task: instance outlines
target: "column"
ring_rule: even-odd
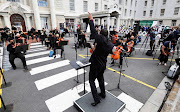
[[[34,11],[34,15],[36,28],[37,30],[41,30],[42,29],[41,26],[40,16],[39,11],[38,4],[37,0],[32,0],[32,3]]]
[[[24,5],[27,5],[27,0],[24,0]]]
[[[10,16],[8,15],[3,15],[4,19],[5,25],[6,26],[11,29]]]
[[[30,16],[26,16],[27,22],[26,26],[27,24],[27,30],[30,30],[32,26],[31,27]]]
[[[116,19],[116,25],[117,23],[116,27],[117,26],[116,30],[119,32],[120,22],[120,15],[118,15]]]
[[[56,28],[57,24],[56,26],[56,16],[55,9],[54,0],[50,0],[50,5],[51,19],[52,29]]]
[[[110,24],[110,16],[111,15],[107,16],[107,29],[109,33],[110,28],[109,30]]]

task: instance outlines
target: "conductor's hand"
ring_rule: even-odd
[[[88,12],[90,14],[88,16],[89,20],[93,20],[93,18],[92,14]]]

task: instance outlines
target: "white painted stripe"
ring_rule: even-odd
[[[30,75],[35,75],[39,73],[45,72],[51,70],[64,66],[68,65],[70,61],[69,60],[65,60],[63,61],[62,61],[50,64],[38,67],[34,68],[32,68],[30,72],[32,74]]]
[[[119,99],[125,103],[126,105],[126,109],[130,111],[131,112],[139,112],[140,108],[141,109],[143,105],[144,104],[140,102],[128,95],[124,93],[122,93],[118,96],[118,100]]]
[[[83,89],[83,84],[81,84],[77,86],[77,90],[76,88],[72,89],[70,89],[54,97],[52,97],[52,98],[45,101],[46,104],[49,109],[50,112],[62,112],[72,106],[73,106],[73,101],[74,101],[80,98],[80,95],[78,93],[83,91],[84,87]],[[86,89],[89,93],[90,87],[88,81],[86,81],[86,84],[88,83],[88,85],[86,85]],[[97,81],[97,79],[95,82],[97,86],[95,87],[99,87],[99,85]],[[107,85],[107,83],[104,84]]]
[[[27,51],[28,53],[33,52],[39,51],[46,50],[46,48],[39,48],[35,49],[31,49]]]
[[[37,45],[42,43],[38,42],[36,43],[31,43],[31,45]]]
[[[30,49],[34,48],[43,47],[43,45],[36,45],[34,46],[30,46]]]
[[[64,81],[76,76],[77,76],[77,71],[74,69],[73,69],[66,71],[52,76],[36,81],[35,82],[36,86],[38,90],[42,90],[49,87]],[[83,73],[84,73],[84,69],[80,69],[79,71],[78,69],[78,73],[79,75]]]
[[[25,55],[25,58],[33,57],[43,55],[47,54],[48,55],[50,51],[45,51],[41,52],[30,54]]]
[[[31,60],[26,61],[27,65],[35,64],[38,63],[47,61],[52,60],[55,58],[53,57],[42,57],[44,58],[39,58]]]

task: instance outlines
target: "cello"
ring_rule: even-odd
[[[111,54],[111,58],[115,60],[118,60],[120,57],[121,51],[122,53],[123,46],[119,45],[119,47],[118,45],[115,52],[112,53],[114,54]]]

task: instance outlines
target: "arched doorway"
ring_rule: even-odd
[[[23,30],[21,31],[26,32],[26,28],[24,19],[21,15],[17,14],[12,14],[10,18],[11,24],[12,25],[13,25],[19,30]]]

